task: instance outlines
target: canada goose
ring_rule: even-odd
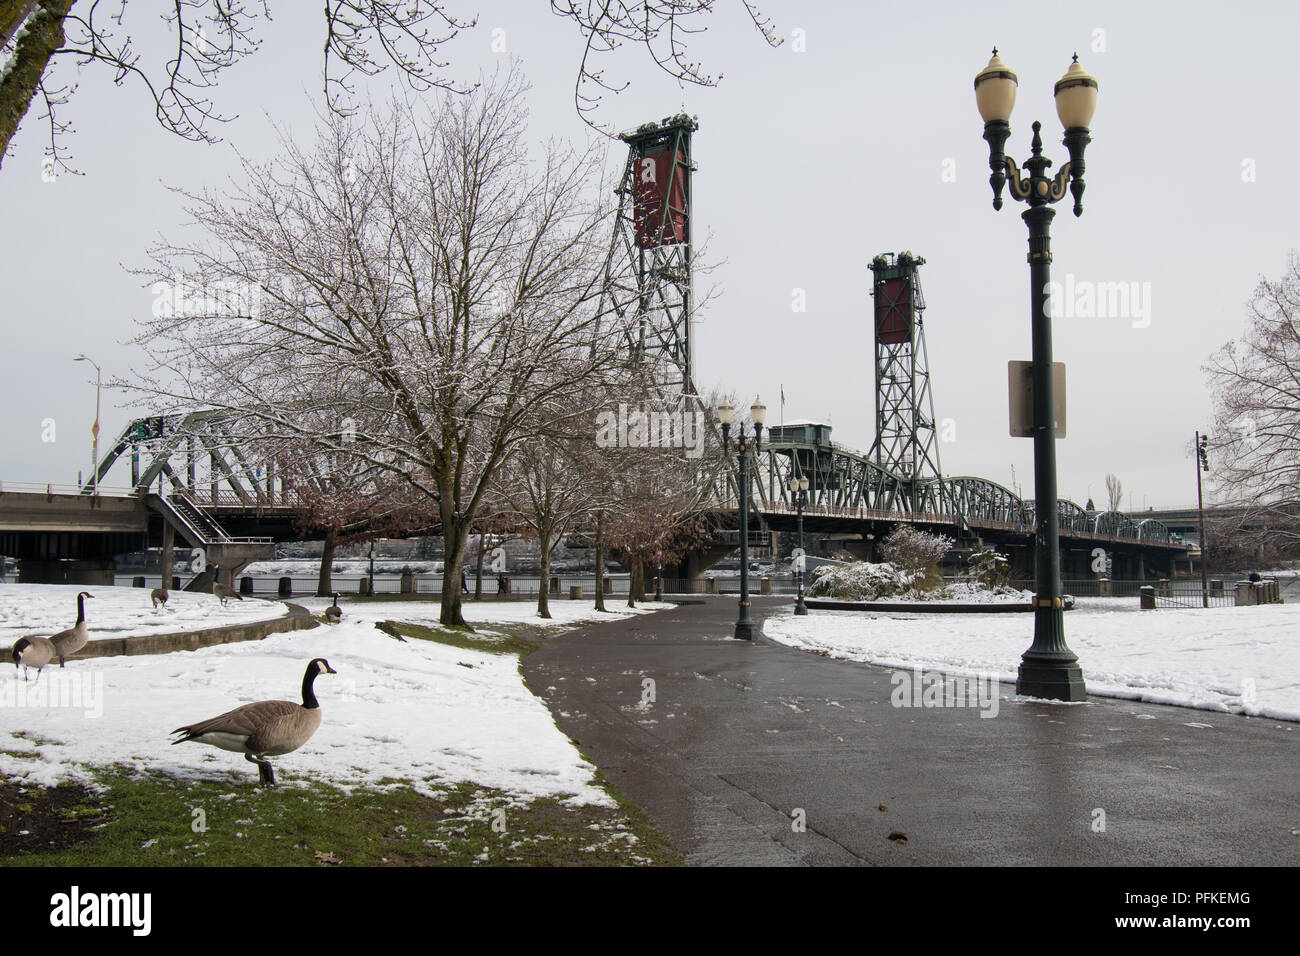
[[[34,667],[38,670],[38,682],[43,668],[57,655],[54,645],[50,639],[43,637],[22,637],[12,647],[12,655],[16,668],[21,666],[23,670],[24,681],[28,679],[27,669]]]
[[[338,599],[339,595],[336,591],[332,596],[334,600],[333,605],[327,608],[324,613],[326,620],[331,623],[338,623],[341,621],[342,613],[341,609],[338,605]]]
[[[321,724],[321,710],[313,689],[314,680],[321,673],[337,673],[324,658],[315,658],[307,665],[302,684],[302,705],[282,700],[265,700],[244,705],[219,716],[177,729],[171,733],[183,735],[172,744],[190,741],[205,743],[227,751],[244,753],[246,760],[258,764],[260,782],[272,787],[276,786],[275,776],[268,758],[295,751],[311,738]]]
[[[218,581],[214,576],[212,588],[212,593],[219,598],[220,602],[223,606],[232,598],[242,601],[242,596],[234,589]],[[218,566],[213,565],[214,572],[219,570]]]
[[[160,587],[152,590],[150,595],[153,606],[155,610],[160,606],[166,605],[169,598],[169,591],[164,587]]]
[[[53,635],[49,639],[53,645],[55,654],[59,659],[61,668],[65,666],[66,658],[71,656],[84,647],[88,640],[88,628],[85,620],[84,599],[95,597],[91,594],[83,591],[77,595],[78,609],[78,614],[75,626]]]

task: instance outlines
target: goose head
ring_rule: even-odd
[[[12,658],[16,668],[21,666],[23,656],[26,651],[31,645],[30,639],[24,637],[19,639],[12,647]]]
[[[305,671],[302,688],[303,707],[309,709],[318,708],[319,704],[314,694],[313,684],[316,677],[323,673],[335,674],[337,673],[324,658],[316,658],[309,662]]]

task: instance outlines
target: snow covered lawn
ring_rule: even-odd
[[[1138,610],[1136,599],[1083,598],[1065,617],[1066,638],[1079,659],[1090,694],[1300,721],[1300,604],[1231,608]],[[898,668],[914,668],[965,676],[995,675],[1002,681],[1014,682],[1021,654],[1032,644],[1033,615],[935,614],[898,614],[810,610],[808,617],[774,616],[764,622],[764,635],[791,646],[826,652],[829,656]]]
[[[303,671],[312,657],[325,657],[339,674],[320,676],[315,687],[323,709],[323,726],[301,750],[273,760],[282,783],[314,777],[348,788],[400,779],[427,793],[441,783],[466,781],[523,796],[568,796],[572,803],[613,804],[593,782],[593,769],[555,725],[545,705],[524,687],[515,655],[463,649],[423,640],[399,641],[373,627],[380,619],[436,623],[437,602],[388,602],[343,602],[344,623],[247,642],[163,655],[104,658],[72,662],[65,670],[47,668],[39,684],[46,687],[45,698],[29,696],[34,686],[6,673],[0,680],[0,774],[44,785],[88,777],[86,767],[116,764],[186,777],[234,773],[256,786],[256,768],[237,755],[198,744],[169,745],[168,731],[252,701],[271,698],[298,700]],[[467,605],[466,616],[476,623],[542,622],[529,603]],[[557,602],[555,626],[595,618],[610,620],[630,612],[611,601],[612,614],[598,615],[584,604]],[[54,691],[75,681],[79,699],[57,698]],[[330,602],[312,598],[305,603],[319,611]]]
[[[34,635],[47,636],[73,626],[77,616],[77,595],[81,590],[95,596],[84,603],[90,640],[203,629],[270,619],[288,614],[288,608],[283,603],[244,596],[243,600],[230,600],[224,608],[218,598],[211,594],[170,591],[168,604],[157,610],[153,609],[149,589],[110,586],[19,584],[0,584],[0,648],[10,648],[19,637]]]

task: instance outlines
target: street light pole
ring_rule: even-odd
[[[738,483],[740,515],[740,535],[741,565],[739,611],[735,629],[735,638],[739,640],[753,640],[748,574],[748,530],[749,502],[748,459],[751,452],[756,457],[761,447],[761,433],[765,419],[766,407],[757,396],[750,409],[753,432],[753,439],[746,439],[743,423],[739,425],[735,446],[738,462]],[[724,455],[730,451],[730,429],[734,414],[734,407],[726,400],[717,409],[723,432]]]
[[[83,354],[77,357],[74,361],[88,361],[96,368],[97,376],[95,421],[92,426],[92,473],[93,495],[98,496],[98,438],[100,427],[100,405],[101,399],[102,377],[100,366]]]
[[[1194,440],[1196,451],[1197,465],[1198,520],[1200,543],[1200,565],[1202,584],[1203,608],[1208,608],[1208,583],[1206,563],[1206,541],[1204,520],[1201,471],[1209,471],[1207,450],[1208,436],[1202,435],[1197,430]]]
[[[795,571],[797,591],[796,605],[793,613],[797,616],[807,615],[807,608],[804,601],[803,576],[806,555],[804,551],[803,522],[803,510],[809,486],[809,480],[805,477],[797,477],[792,476],[789,481],[788,486],[791,491],[795,501],[797,516],[798,542],[798,554],[795,564]]]
[[[369,553],[369,567],[368,596],[371,597],[375,596],[374,572],[375,548],[376,550],[375,540],[372,538],[370,542]]]
[[[1036,546],[1035,629],[1033,645],[1023,654],[1017,682],[1018,695],[1070,701],[1086,700],[1086,689],[1078,660],[1065,641],[1060,564],[1051,318],[1046,305],[1050,288],[1050,228],[1055,212],[1050,205],[1072,193],[1076,218],[1082,214],[1084,151],[1090,140],[1089,125],[1096,107],[1097,83],[1078,63],[1077,56],[1055,87],[1056,105],[1070,159],[1053,178],[1046,174],[1052,161],[1042,155],[1041,123],[1033,122],[1032,156],[1023,166],[1030,176],[1023,180],[1016,162],[1002,151],[1010,132],[1009,120],[1019,81],[994,50],[990,62],[975,78],[977,105],[984,121],[995,209],[1002,208],[1002,187],[1009,182],[1012,197],[1029,205],[1022,217],[1029,228],[1029,260],[1031,276],[1031,313]]]

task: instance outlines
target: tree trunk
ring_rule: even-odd
[[[551,558],[550,550],[551,540],[551,528],[543,522],[543,526],[539,533],[539,544],[541,548],[538,606],[538,615],[543,618],[552,618],[549,609],[549,586]]]
[[[595,609],[602,612],[606,611],[604,599],[604,583],[605,579],[604,566],[603,514],[598,514],[596,524],[595,553]]]
[[[329,529],[326,534],[323,544],[321,562],[318,577],[317,597],[329,597],[333,594],[331,577],[337,533],[335,529]]]
[[[638,596],[641,592],[639,585],[639,580],[642,573],[642,560],[638,557],[632,561],[629,578],[629,587],[627,607],[635,607]]]
[[[441,604],[439,621],[442,625],[468,628],[462,614],[460,582],[460,571],[463,565],[470,522],[462,522],[461,516],[454,514],[450,508],[443,507],[441,517],[444,540],[444,572],[442,582]]]
[[[483,573],[483,565],[485,554],[485,537],[481,532],[478,536],[478,544],[474,598],[475,601],[480,601],[482,597]]]
[[[0,89],[0,165],[7,153],[12,139],[38,91],[40,82],[48,67],[53,51],[64,45],[65,37],[63,22],[75,0],[43,0],[31,18],[8,63]],[[13,18],[7,18],[4,29],[9,30]]]

